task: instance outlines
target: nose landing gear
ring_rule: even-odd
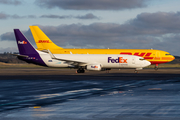
[[[157,70],[158,70],[158,64],[156,64],[154,69]]]

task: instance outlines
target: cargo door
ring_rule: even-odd
[[[156,52],[156,55],[155,60],[160,60],[160,52]]]
[[[132,56],[132,64],[135,64],[135,60],[136,61],[134,56],[133,58]]]

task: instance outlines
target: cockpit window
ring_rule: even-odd
[[[168,53],[166,54],[164,55],[172,55]]]
[[[143,58],[139,58],[139,60],[146,60]]]

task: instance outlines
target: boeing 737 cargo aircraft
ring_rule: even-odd
[[[142,68],[150,65],[150,62],[141,57],[137,56],[129,55],[115,55],[93,54],[53,54],[49,49],[48,52],[43,52],[35,49],[20,31],[19,29],[14,29],[15,37],[16,37],[17,45],[19,50],[18,58],[27,62],[49,67],[63,67],[63,68],[67,67],[74,68],[78,68],[77,72],[80,73],[84,73],[86,68],[86,70],[89,70],[99,71],[113,68],[121,69],[119,68],[134,68],[137,70],[143,69]]]
[[[53,54],[111,54],[130,55],[134,55],[142,57],[147,60],[151,62],[151,64],[155,64],[155,69],[158,69],[158,64],[165,63],[169,62],[175,59],[171,54],[165,51],[149,49],[66,49],[58,46],[51,41],[43,32],[38,26],[30,26],[30,29],[34,38],[35,42],[37,46],[37,50],[44,51],[50,50]]]

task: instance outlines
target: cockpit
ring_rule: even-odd
[[[139,58],[139,60],[141,60],[142,61],[146,59],[143,58]]]
[[[167,53],[165,54],[166,56],[171,55],[170,53]]]

